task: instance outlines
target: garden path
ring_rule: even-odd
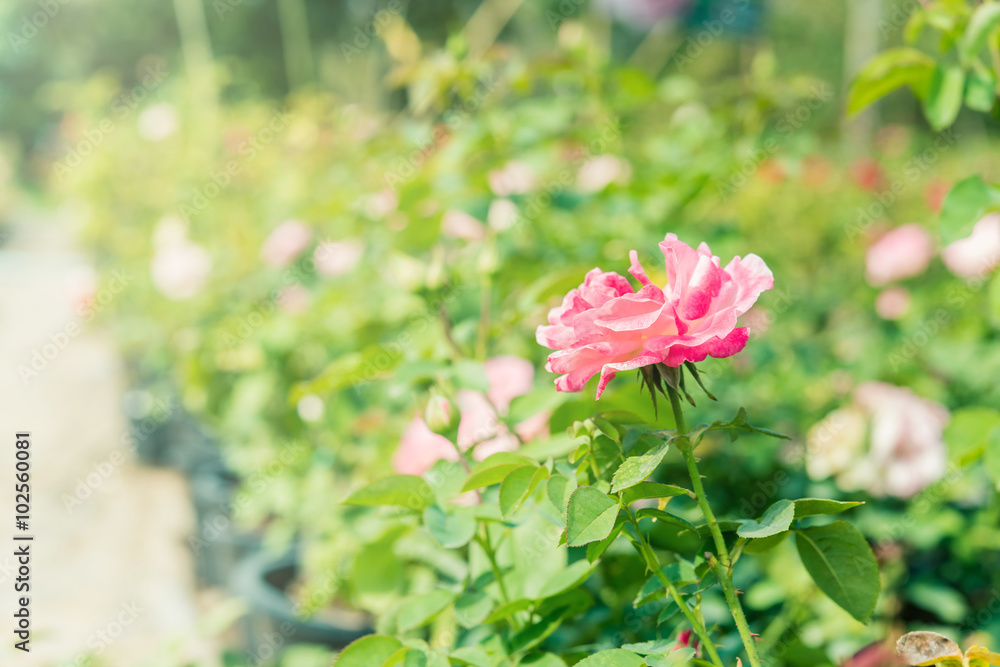
[[[14,429],[31,430],[31,542],[31,651],[26,654],[12,647],[16,567],[12,546],[0,546],[0,664],[28,667],[79,666],[88,652],[99,654],[99,665],[138,667],[156,655],[156,664],[172,665],[169,655],[183,656],[202,666],[217,665],[211,641],[199,639],[199,609],[205,602],[197,594],[186,539],[193,520],[184,479],[178,473],[144,467],[135,462],[122,442],[127,426],[120,409],[123,386],[121,367],[109,335],[98,326],[83,324],[68,298],[67,281],[85,262],[73,250],[67,225],[57,220],[41,222],[17,222],[0,249],[0,412],[4,415],[0,461],[1,542],[12,545],[14,499]]]

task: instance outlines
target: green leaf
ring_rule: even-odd
[[[566,667],[566,663],[559,657],[551,653],[545,653],[534,657],[526,659],[519,664],[523,667]]]
[[[565,519],[569,500],[573,492],[577,487],[577,483],[575,479],[571,479],[559,474],[554,474],[546,481],[546,493],[549,499],[552,503],[561,513]]]
[[[527,458],[510,452],[500,452],[490,456],[476,465],[471,472],[462,488],[464,492],[500,483],[511,471],[518,467],[528,465],[534,465],[534,462]]]
[[[624,521],[616,521],[615,526],[609,535],[601,541],[593,542],[587,545],[586,554],[587,561],[592,563],[602,556],[604,552],[608,549],[620,533],[624,525]]]
[[[696,653],[695,649],[686,647],[659,654],[646,655],[645,664],[650,667],[686,667],[690,664]]]
[[[396,620],[398,628],[402,633],[422,626],[428,623],[442,611],[450,605],[456,596],[450,591],[439,589],[428,593],[416,595],[405,600],[400,605]]]
[[[444,547],[450,549],[460,548],[469,542],[475,534],[477,523],[474,515],[466,508],[458,508],[447,514],[440,506],[433,505],[424,510],[424,522],[432,536]]]
[[[618,511],[618,503],[595,487],[585,486],[577,489],[570,498],[567,514],[567,544],[572,547],[585,545],[591,542],[602,540],[609,535],[614,526]]]
[[[943,243],[947,244],[970,235],[974,224],[991,208],[1000,205],[1000,190],[983,182],[977,174],[959,182],[950,190],[943,203],[939,219],[939,230]]]
[[[624,461],[614,474],[611,491],[615,493],[640,483],[650,476],[663,459],[669,448],[669,441],[664,441],[643,455],[630,457]]]
[[[929,123],[934,130],[940,131],[952,124],[960,111],[963,102],[965,75],[961,67],[936,64],[932,73],[927,93],[922,100],[924,113]]]
[[[738,536],[746,538],[762,538],[776,535],[787,530],[795,515],[795,502],[782,498],[770,506],[759,520],[745,520],[737,530]]]
[[[771,536],[750,540],[746,542],[743,548],[743,553],[754,554],[760,554],[765,553],[776,547],[787,538],[791,531],[786,530]]]
[[[1000,424],[1000,412],[990,408],[982,407],[969,407],[960,409],[954,412],[944,432],[944,437],[949,449],[949,459],[959,465],[966,465],[980,458],[985,452],[990,433]]]
[[[692,493],[684,488],[679,486],[654,482],[641,482],[624,491],[622,495],[622,501],[623,505],[629,505],[636,501],[646,499],[652,499],[667,498],[680,495],[689,495]]]
[[[473,667],[493,667],[493,661],[485,651],[478,646],[467,646],[456,649],[450,654],[450,658],[462,665],[470,665]],[[565,667],[565,665],[560,666]]]
[[[610,649],[595,654],[577,663],[576,667],[643,667],[644,663],[644,659],[635,653],[621,649]]]
[[[826,595],[860,622],[867,622],[874,611],[880,589],[880,579],[876,561],[869,545],[859,531],[846,522],[838,521],[829,525],[796,531],[796,545],[803,564],[816,584]]]
[[[581,586],[589,577],[597,565],[584,560],[578,560],[558,572],[542,585],[537,594],[539,600],[555,596]]]
[[[409,475],[396,475],[378,480],[352,493],[343,503],[350,505],[373,506],[384,505],[399,506],[417,510],[422,510],[434,502],[434,493],[430,486],[420,477]]]
[[[969,70],[966,80],[964,97],[966,106],[974,110],[986,113],[991,111],[997,98],[996,79],[991,71]]]
[[[995,32],[1000,24],[1000,6],[995,3],[983,3],[973,13],[966,27],[958,46],[958,51],[963,64],[970,64],[986,45],[991,33]]]
[[[541,481],[547,478],[549,472],[545,467],[534,465],[524,465],[514,469],[502,480],[499,491],[499,505],[501,514],[505,517],[517,510],[530,495]]]
[[[865,503],[857,501],[838,501],[825,499],[809,498],[794,500],[795,507],[794,518],[799,519],[812,516],[837,514]]]
[[[1000,426],[995,426],[990,433],[986,447],[984,457],[984,466],[987,472],[993,481],[997,490],[1000,490]]]
[[[652,518],[657,521],[682,527],[697,532],[698,528],[690,522],[680,517],[656,508],[643,508],[636,512],[637,519]]]
[[[347,646],[339,655],[333,664],[337,667],[370,667],[374,665],[381,665],[396,651],[403,646],[401,642],[393,637],[382,635],[368,635],[356,640]]]
[[[885,50],[867,62],[852,82],[848,93],[847,110],[848,115],[853,115],[883,96],[904,85],[910,85],[920,98],[929,85],[935,63],[931,57],[918,50],[906,47]]]
[[[623,649],[643,655],[669,653],[676,645],[676,640],[662,639],[647,641],[638,643],[624,644],[620,647]]]
[[[493,600],[483,591],[465,592],[457,598],[454,605],[455,615],[457,622],[464,627],[470,629],[481,625],[490,614],[493,607]]]
[[[528,599],[522,598],[501,605],[495,610],[485,619],[484,624],[490,624],[507,619],[519,612],[527,610],[531,607],[532,601]]]

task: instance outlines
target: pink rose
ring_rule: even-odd
[[[504,414],[508,411],[510,403],[514,398],[528,393],[531,389],[534,378],[534,365],[525,359],[510,355],[505,355],[489,359],[484,364],[484,368],[489,384],[487,396],[497,410]]]
[[[321,274],[328,277],[337,277],[348,273],[356,267],[364,252],[364,244],[358,239],[348,239],[341,241],[325,241],[319,244],[314,252],[313,257],[317,271]]]
[[[264,242],[261,249],[261,257],[266,264],[275,268],[282,268],[289,265],[308,245],[312,237],[312,233],[308,226],[297,220],[290,220],[281,224],[273,230]]]
[[[949,270],[957,276],[968,279],[981,278],[994,270],[1000,263],[1000,214],[992,213],[985,216],[975,224],[970,236],[951,243],[942,252],[942,259]]]
[[[541,345],[557,351],[549,356],[546,369],[563,375],[555,380],[559,391],[580,391],[591,377],[600,373],[597,399],[615,373],[660,363],[675,367],[687,361],[698,362],[709,356],[720,358],[731,356],[742,350],[748,340],[748,328],[736,328],[737,319],[753,305],[761,293],[774,285],[772,273],[761,258],[752,254],[743,259],[736,257],[724,268],[704,242],[695,250],[669,233],[659,246],[665,257],[668,283],[664,290],[652,283],[639,263],[637,253],[632,250],[630,272],[642,285],[637,293],[625,277],[595,269],[588,273],[583,284],[565,297],[561,306],[550,310],[548,324],[538,327],[536,338]]]
[[[186,239],[184,239],[162,245],[157,248],[151,262],[151,276],[154,286],[165,296],[174,300],[183,300],[196,296],[205,287],[212,263],[208,250]]]
[[[914,222],[891,230],[879,238],[868,248],[866,256],[866,276],[870,285],[878,287],[888,283],[918,275],[926,270],[934,253],[933,241],[929,233],[922,227]]]
[[[446,438],[431,431],[423,419],[417,416],[409,424],[402,434],[399,446],[393,457],[393,466],[398,474],[422,475],[426,472],[439,460],[458,461],[458,453],[452,443]]]
[[[878,382],[865,382],[855,392],[854,405],[834,412],[810,432],[807,471],[816,480],[835,474],[838,485],[847,490],[863,489],[876,496],[889,495],[908,499],[945,475],[947,463],[947,452],[942,433],[949,419],[949,412],[941,405],[918,396],[908,389]]]
[[[897,286],[893,286],[884,290],[877,296],[875,304],[875,309],[878,315],[884,319],[889,320],[896,320],[902,318],[909,311],[911,304],[911,297],[909,292],[904,288]]]

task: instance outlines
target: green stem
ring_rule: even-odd
[[[718,558],[709,556],[710,564],[718,579],[742,640],[752,667],[763,667],[757,652],[756,642],[749,626],[732,582],[730,557],[720,527],[710,505],[701,480],[693,450],[693,443],[687,442],[679,445],[686,463],[698,504],[704,516],[718,553]],[[668,393],[675,419],[678,435],[684,435],[687,431],[683,415],[679,394],[668,386]]]
[[[504,604],[509,604],[510,598],[499,567],[497,562],[495,553],[490,543],[489,530],[487,526],[483,523],[483,535],[476,535],[475,540],[479,543],[487,557],[501,594],[501,598]],[[520,625],[515,616],[511,616],[510,621],[515,630],[520,630]]]
[[[721,660],[705,626],[693,613],[668,577],[664,574],[656,556],[641,530],[633,512],[630,508],[626,507],[626,512],[629,520],[635,529],[639,541],[636,547],[647,566],[664,585],[667,591],[688,621],[715,665],[723,667]]]

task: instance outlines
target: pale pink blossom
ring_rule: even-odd
[[[284,311],[290,314],[297,314],[305,311],[310,302],[310,296],[308,290],[300,284],[296,283],[284,288],[280,291],[277,300],[279,307]]]
[[[518,217],[518,208],[510,199],[494,199],[488,211],[487,220],[489,226],[496,231],[504,231],[511,228],[516,224]]]
[[[488,180],[491,191],[498,197],[506,197],[510,195],[527,193],[532,189],[535,179],[533,172],[526,164],[520,161],[514,160],[506,164],[502,169],[492,170],[488,173]]]
[[[308,245],[312,237],[312,232],[306,224],[297,220],[288,220],[277,227],[272,231],[264,242],[261,249],[261,256],[264,262],[271,267],[282,268],[292,263]]]
[[[909,311],[911,303],[911,296],[909,291],[902,287],[894,286],[886,289],[879,293],[875,302],[875,309],[878,315],[884,319],[889,320],[896,320],[902,318]]]
[[[205,285],[212,266],[211,256],[203,247],[188,240],[184,239],[158,246],[153,256],[151,264],[151,276],[154,286],[165,296],[174,300],[184,300],[195,296],[201,292]]]
[[[853,405],[835,412],[810,432],[807,472],[816,480],[835,475],[838,485],[847,490],[864,490],[876,496],[912,497],[945,475],[947,463],[947,452],[942,433],[949,420],[949,413],[942,405],[918,396],[908,389],[879,382],[865,382],[857,388]]]
[[[484,365],[489,385],[486,393],[471,389],[460,389],[453,400],[460,416],[457,432],[457,445],[463,451],[472,450],[472,457],[478,462],[497,452],[514,451],[519,448],[522,441],[526,442],[547,433],[549,412],[539,413],[517,424],[513,433],[499,417],[507,414],[511,400],[530,392],[535,369],[528,361],[512,356],[500,356],[486,361]],[[424,474],[438,459],[456,460],[454,446],[443,436],[427,437],[428,433],[434,435],[423,420],[419,420],[421,428],[411,425],[404,434],[393,462],[397,472],[402,472],[401,465],[412,474]],[[441,439],[451,450],[445,457],[440,454],[445,451]],[[418,457],[414,452],[420,447],[424,448]]]
[[[958,277],[969,279],[981,278],[990,273],[1000,264],[1000,213],[992,213],[985,216],[976,223],[970,236],[951,243],[942,252],[942,259],[949,270]]]
[[[612,155],[600,155],[590,159],[582,165],[577,177],[577,188],[586,193],[595,193],[602,190],[612,183],[626,180],[631,172],[629,164],[623,158]]]
[[[452,443],[446,438],[431,431],[423,419],[418,416],[413,418],[402,434],[399,446],[394,455],[392,461],[394,470],[400,474],[421,475],[428,471],[438,460],[458,461],[458,453]]]
[[[670,233],[659,246],[665,257],[668,285],[663,289],[652,283],[639,262],[637,253],[632,250],[630,272],[641,286],[637,292],[623,276],[594,269],[587,274],[583,284],[566,295],[561,306],[550,310],[547,324],[537,328],[536,337],[539,344],[557,351],[548,356],[547,370],[561,375],[555,382],[559,391],[580,391],[591,377],[600,373],[597,398],[616,373],[655,364],[677,367],[687,361],[698,362],[709,356],[724,358],[742,351],[749,334],[747,327],[737,327],[737,318],[747,312],[762,292],[774,286],[772,273],[761,258],[752,254],[744,258],[736,257],[724,268],[704,242],[695,250]]]
[[[98,289],[98,277],[94,268],[89,265],[82,265],[74,268],[67,276],[66,281],[67,298],[75,312],[92,306],[96,298]]]
[[[321,274],[328,277],[336,277],[349,273],[357,266],[364,252],[364,244],[358,239],[348,239],[341,241],[325,241],[319,244],[314,252],[314,260],[317,271]]]
[[[163,140],[175,133],[179,125],[177,114],[173,107],[166,103],[158,103],[147,108],[138,116],[138,129],[140,136],[149,141],[156,142]]]
[[[528,360],[510,355],[502,355],[490,359],[484,362],[484,368],[489,384],[487,396],[492,403],[502,414],[506,414],[513,399],[527,393],[531,390],[534,377],[534,366]]]
[[[397,210],[398,204],[398,197],[394,191],[390,188],[386,188],[378,193],[370,197],[367,203],[367,211],[372,218],[382,218]]]
[[[441,233],[449,237],[470,240],[480,240],[486,237],[486,228],[479,220],[462,211],[456,210],[449,210],[444,215],[441,222]]]
[[[926,270],[934,253],[934,245],[930,234],[922,227],[914,222],[891,230],[879,238],[868,248],[866,256],[866,278],[872,286],[879,286],[918,275]]]

